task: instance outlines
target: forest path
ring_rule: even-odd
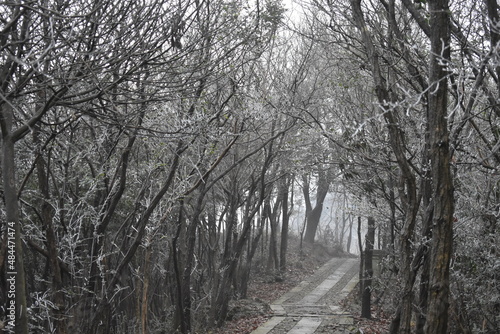
[[[270,306],[274,313],[272,318],[255,330],[250,334],[304,334],[321,333],[342,334],[351,333],[353,322],[352,315],[342,312],[339,304],[358,283],[359,259],[349,258],[333,258],[317,270],[314,274],[278,299]]]

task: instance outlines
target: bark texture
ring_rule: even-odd
[[[429,100],[430,114],[429,120],[430,126],[432,175],[434,204],[434,210],[432,232],[433,237],[431,251],[429,291],[429,297],[427,317],[425,328],[425,333],[432,334],[446,333],[448,324],[449,290],[449,267],[452,250],[454,202],[452,174],[450,168],[451,159],[450,154],[449,133],[447,121],[447,81],[448,71],[447,66],[450,55],[450,24],[448,0],[434,0],[429,2],[431,30],[431,56],[429,77],[432,84]]]

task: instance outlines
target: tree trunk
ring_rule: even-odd
[[[12,107],[8,101],[3,103],[0,116],[0,121],[2,133],[2,177],[7,228],[7,254],[6,277],[8,289],[7,294],[8,299],[7,314],[7,328],[11,328],[17,334],[28,334],[27,301],[27,295],[24,266],[23,251],[19,213],[17,189],[16,183],[15,144],[12,134]]]
[[[150,267],[152,251],[152,236],[148,235],[144,252],[143,279],[142,285],[141,308],[141,315],[140,319],[141,325],[141,334],[148,334],[148,310],[149,300],[148,296],[150,276],[151,272]]]
[[[252,260],[257,250],[261,237],[263,233],[263,226],[264,228],[263,220],[259,217],[257,225],[258,225],[257,230],[254,235],[251,243],[249,242],[250,247],[248,252],[246,262],[248,263],[244,267],[242,274],[242,280],[240,284],[240,290],[241,298],[247,298],[248,285],[251,269]]]
[[[277,242],[277,237],[278,221],[277,216],[278,212],[277,207],[279,205],[275,205],[275,209],[271,211],[271,207],[268,201],[265,206],[266,210],[268,211],[268,215],[270,227],[269,250],[267,265],[267,271],[270,273],[279,269],[279,264]]]
[[[427,319],[424,332],[428,334],[439,334],[447,332],[449,299],[449,266],[452,253],[454,201],[452,176],[450,168],[450,159],[449,134],[447,122],[447,66],[450,56],[450,29],[448,0],[434,0],[429,2],[430,21],[431,25],[431,39],[430,81],[431,85],[429,100],[430,120],[431,158],[434,206],[433,219],[431,257],[430,265],[429,296]]]
[[[358,216],[358,226],[357,231],[358,241],[358,245],[360,257],[359,281],[361,282],[359,285],[360,289],[359,294],[360,292],[360,297],[363,293],[363,282],[364,262],[364,255],[362,243],[361,232],[361,226],[362,222],[361,217]]]
[[[399,272],[402,277],[403,284],[403,288],[400,306],[401,312],[400,326],[398,332],[402,334],[409,334],[411,331],[411,324],[413,305],[413,289],[415,281],[415,277],[412,273],[413,246],[414,238],[414,231],[418,207],[416,193],[416,181],[414,177],[406,178],[407,189],[409,194],[411,192],[407,199],[407,208],[405,214],[405,222],[400,236],[401,252],[401,263]]]
[[[353,222],[353,218],[351,215],[349,218],[349,231],[348,236],[346,249],[347,253],[350,253],[351,244],[352,240],[352,232]]]
[[[500,40],[500,33],[498,29],[498,22],[500,22],[500,17],[498,12],[499,8],[498,2],[495,0],[484,0],[487,7],[490,29],[489,28],[491,45],[492,50],[498,47]],[[494,66],[497,78],[500,77],[500,67],[497,62],[495,68]],[[496,80],[497,88],[497,92],[500,96],[500,81]],[[497,107],[499,107],[495,106],[495,111]]]
[[[182,248],[179,244],[182,228],[185,223],[184,212],[184,199],[181,198],[179,201],[179,210],[178,214],[177,223],[176,233],[172,240],[172,259],[174,272],[175,286],[173,296],[174,296],[175,312],[173,323],[172,326],[175,330],[180,329],[181,334],[186,332],[185,323],[182,319],[182,310],[183,306],[182,301],[183,300],[181,286],[182,286],[181,263],[181,255],[179,251]]]
[[[288,244],[289,215],[290,214],[288,206],[288,200],[289,188],[292,182],[287,180],[287,179],[291,180],[291,177],[285,177],[283,183],[282,208],[282,228],[281,232],[280,255],[280,272],[285,272],[287,264],[286,263],[286,259]],[[293,202],[293,188],[292,190],[292,204]]]
[[[345,211],[343,211],[342,216],[342,225],[339,237],[338,245],[339,245],[341,251],[343,251],[344,247],[343,249],[344,236],[346,227],[346,223],[347,219],[345,213]]]
[[[367,233],[365,237],[365,249],[363,259],[363,284],[362,297],[361,316],[368,319],[371,319],[371,292],[372,288],[373,266],[373,253],[375,238],[375,221],[373,217],[368,217],[368,229]]]
[[[219,327],[223,324],[227,317],[229,301],[232,295],[231,282],[233,282],[234,276],[236,273],[237,266],[246,243],[248,239],[251,227],[251,222],[258,209],[257,207],[251,214],[247,216],[240,233],[239,237],[234,246],[229,253],[224,256],[221,262],[220,268],[224,268],[219,285],[216,289],[215,299],[212,303],[210,313],[211,311],[211,323],[215,322],[216,326]],[[263,200],[259,200],[259,207]]]
[[[395,327],[395,331],[400,334],[409,334],[412,310],[412,293],[414,280],[411,279],[412,246],[414,237],[414,232],[419,206],[419,199],[417,195],[416,177],[407,159],[406,154],[407,149],[405,145],[403,134],[398,124],[397,110],[390,102],[397,102],[396,97],[389,91],[387,80],[383,73],[380,63],[380,56],[372,41],[372,38],[366,25],[361,6],[361,0],[351,0],[352,10],[354,18],[361,35],[368,59],[371,64],[371,68],[378,102],[383,109],[383,116],[388,128],[389,138],[389,142],[396,159],[401,172],[401,177],[402,189],[407,190],[401,192],[402,206],[404,209],[404,225],[400,236],[401,250],[401,267],[400,272],[403,276],[403,289],[400,307],[400,313],[401,317],[399,329]]]
[[[427,200],[428,203],[426,213],[423,218],[422,237],[425,243],[422,246],[423,251],[421,263],[422,263],[422,268],[420,276],[419,296],[418,305],[419,313],[417,314],[416,325],[416,334],[423,334],[426,320],[429,288],[430,265],[429,252],[429,246],[426,240],[431,240],[432,236],[431,226],[433,211],[432,202]]]
[[[182,327],[184,331],[183,334],[191,333],[191,325],[192,309],[191,300],[192,302],[191,293],[191,277],[195,260],[196,230],[197,232],[199,217],[203,208],[203,200],[205,196],[205,183],[202,183],[199,190],[199,193],[197,197],[194,212],[187,228],[186,239],[186,254],[180,289],[182,298],[181,301],[182,306],[181,313],[181,321],[184,323]],[[232,218],[236,220],[236,217]]]
[[[396,207],[393,175],[390,172],[388,176],[389,200],[390,215],[389,222],[389,246],[391,253],[392,261],[390,262],[395,263],[396,237],[395,239],[396,211]]]
[[[429,155],[430,151],[429,109],[427,107],[426,112],[426,125],[425,146],[422,158],[422,164],[425,168],[424,176],[421,181],[422,204],[425,211],[422,220],[422,231],[421,231],[423,243],[421,247],[423,251],[422,258],[422,267],[420,278],[418,306],[419,313],[418,311],[416,322],[416,334],[424,334],[424,327],[426,322],[429,286],[430,265],[429,252],[430,245],[428,240],[432,240],[432,226],[433,212],[431,172],[430,159]]]
[[[323,208],[323,204],[325,199],[328,192],[329,186],[328,173],[320,170],[318,174],[316,200],[315,206],[312,209],[307,216],[307,221],[304,239],[305,242],[310,243],[314,243],[315,237],[320,220]],[[309,202],[309,208],[311,205]]]
[[[213,290],[213,296],[209,319],[210,325],[215,324],[220,327],[227,317],[229,300],[232,292],[231,286],[236,270],[238,262],[242,254],[245,245],[248,240],[252,226],[252,222],[255,216],[261,209],[266,196],[266,191],[265,174],[272,159],[268,159],[261,170],[260,178],[249,188],[249,193],[255,193],[259,186],[259,195],[252,207],[248,201],[246,202],[243,225],[237,241],[236,239],[233,247],[225,249],[221,260],[220,269],[222,273],[219,283]],[[262,218],[263,225],[265,218]],[[236,207],[233,209],[236,211]]]
[[[46,241],[48,258],[52,277],[52,284],[54,308],[53,309],[54,324],[57,334],[67,334],[66,316],[65,312],[66,308],[65,296],[63,290],[62,273],[60,268],[57,242],[53,222],[54,212],[49,202],[50,198],[49,182],[48,175],[49,171],[45,169],[46,163],[41,155],[41,151],[36,158],[36,167],[38,179],[38,184],[42,200],[40,216],[42,225],[46,235]],[[38,128],[33,129],[33,140],[35,147],[40,144]]]

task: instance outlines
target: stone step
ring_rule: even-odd
[[[312,304],[308,305],[288,304],[283,304],[281,305],[270,305],[270,307],[273,312],[275,316],[285,316],[305,314],[314,315],[344,315],[348,313],[342,311],[339,306],[335,305],[322,305]]]
[[[321,299],[347,275],[353,275],[354,266],[360,265],[358,259],[342,259],[332,259],[322,267],[311,277],[303,282],[274,302],[270,307],[274,314],[274,316],[250,334],[266,334],[272,331],[276,326],[286,324],[286,326],[294,326],[286,334],[312,334],[321,326],[323,321],[328,321],[323,325],[327,327],[329,323],[333,323],[343,326],[348,326],[354,323],[353,316],[347,313],[342,311],[338,305],[318,304]],[[338,293],[334,299],[339,301],[349,294],[358,282],[358,275],[354,275],[346,284],[345,280],[351,276],[344,278],[344,286],[338,286],[334,289]],[[313,278],[324,274],[331,270],[332,272],[328,277],[311,290],[310,284],[316,280]],[[291,299],[306,288],[312,291],[301,298],[298,302],[286,303],[287,300]],[[292,319],[301,319],[294,325],[291,323]]]
[[[300,321],[287,333],[290,334],[309,334],[314,333],[314,332],[321,324],[322,320],[321,318],[313,317],[302,317]]]
[[[357,263],[357,259],[348,259],[327,278],[312,291],[301,299],[297,304],[311,304],[317,302],[332,288],[333,288],[352,267],[353,265]]]
[[[285,302],[289,299],[296,294],[300,292],[309,285],[310,285],[313,279],[316,275],[320,275],[328,271],[333,267],[339,263],[340,263],[346,260],[343,258],[333,258],[326,263],[321,267],[309,278],[301,282],[296,286],[275,301],[274,300],[274,304],[281,304]]]
[[[285,319],[285,317],[275,316],[274,316],[262,325],[258,327],[258,328],[251,332],[251,334],[266,334],[279,324],[281,322]]]

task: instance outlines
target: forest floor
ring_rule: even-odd
[[[270,305],[305,280],[313,276],[315,272],[333,258],[346,257],[355,257],[355,256],[339,252],[320,244],[310,245],[303,245],[302,251],[298,240],[291,240],[287,257],[288,269],[285,278],[266,273],[265,268],[256,268],[252,274],[248,292],[248,298],[239,300],[231,303],[231,310],[229,319],[221,328],[206,332],[210,334],[248,334],[269,320],[273,315]],[[353,323],[349,327],[349,333],[371,334],[388,333],[389,317],[375,307],[372,311],[373,319],[369,320],[360,317],[360,307],[358,289],[354,288],[348,295],[339,302],[340,310],[353,316]],[[273,331],[281,334],[288,333],[285,329],[280,331],[278,325]]]

